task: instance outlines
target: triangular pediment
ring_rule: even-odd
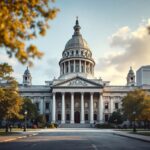
[[[86,79],[82,77],[76,76],[78,77],[70,78],[72,79],[67,79],[54,85],[53,87],[86,87],[84,88],[89,87],[102,87],[102,85],[93,81],[89,79]]]

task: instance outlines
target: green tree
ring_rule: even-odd
[[[135,117],[137,121],[138,120],[150,120],[150,95],[146,91],[139,89],[134,90],[136,91],[132,91],[127,94],[128,95],[124,97],[122,103],[124,115],[130,120],[134,120]]]
[[[118,111],[114,111],[109,118],[109,123],[120,124],[123,122],[123,116],[120,112],[119,109]]]
[[[6,63],[2,64],[0,64],[0,119],[6,120],[6,132],[8,132],[8,124],[7,124],[10,119],[15,118],[19,118],[23,117],[19,113],[22,106],[22,97],[19,95],[17,83],[13,77],[12,78],[11,74],[13,71],[12,67],[10,66]]]
[[[23,98],[23,105],[21,110],[21,114],[24,115],[24,112],[27,111],[27,119],[31,120],[31,121],[36,119],[38,115],[38,111],[36,105],[32,103],[32,101],[28,98]]]
[[[44,53],[40,52],[36,46],[32,44],[28,46],[25,42],[33,39],[40,35],[44,36],[46,32],[49,27],[48,21],[54,19],[59,9],[52,7],[51,6],[54,1],[55,0],[5,0],[1,0],[0,3],[0,47],[5,47],[7,53],[10,57],[15,56],[22,64],[27,63],[32,64],[33,57],[34,58],[41,58],[43,54]]]
[[[41,115],[43,114],[39,115],[38,116],[36,120],[38,127],[41,127],[39,128],[44,127],[45,127],[46,123],[46,120],[45,115]]]

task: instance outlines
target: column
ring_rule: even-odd
[[[94,123],[93,118],[93,93],[91,93],[90,96],[90,123]]]
[[[80,123],[84,124],[85,123],[84,116],[84,93],[81,93],[81,118]]]
[[[56,100],[55,93],[53,93],[53,97],[52,110],[52,122],[55,123],[56,119]]]
[[[64,75],[66,72],[66,63],[64,61]]]
[[[75,59],[74,61],[74,73],[75,71]]]
[[[74,122],[74,93],[71,93],[71,119],[70,123],[73,124]]]
[[[43,114],[43,97],[39,97],[40,103],[40,114]]]
[[[62,93],[62,105],[61,118],[61,122],[62,124],[65,123],[65,93]]]
[[[99,123],[103,123],[103,109],[104,111],[103,106],[103,99],[102,94],[100,94],[99,99]]]
[[[81,72],[81,60],[79,60],[79,72]]]
[[[84,67],[84,71],[86,74],[86,62],[85,60]]]
[[[70,73],[71,72],[70,69],[70,61],[68,61],[68,72]]]
[[[113,97],[110,97],[110,113],[113,113],[114,108],[113,107]]]

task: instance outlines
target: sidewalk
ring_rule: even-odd
[[[25,132],[15,132],[15,133],[8,135],[6,135],[0,136],[0,143],[12,141],[19,139],[28,137],[37,135],[39,133]]]
[[[113,134],[126,137],[139,140],[146,142],[150,142],[150,136],[146,136],[142,135],[134,134],[123,131],[117,131],[113,133]]]

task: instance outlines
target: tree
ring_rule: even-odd
[[[114,111],[109,118],[109,122],[111,123],[120,124],[123,122],[123,116],[120,112],[119,109],[118,111]]]
[[[27,119],[31,120],[32,121],[36,119],[38,115],[38,111],[36,105],[32,103],[32,101],[28,98],[23,98],[23,105],[21,110],[21,114],[24,115],[24,112],[27,111]]]
[[[20,95],[19,95],[17,83],[13,77],[12,78],[11,74],[13,71],[12,67],[10,66],[6,63],[2,64],[0,64],[0,120],[5,119],[7,123],[6,124],[6,132],[8,132],[8,121],[13,118],[19,118],[23,117],[19,114],[22,104],[22,99]]]
[[[136,91],[132,91],[127,94],[128,95],[124,97],[122,103],[124,115],[130,120],[134,120],[135,117],[137,121],[138,120],[149,120],[150,122],[150,95],[146,91],[139,89],[134,90]]]
[[[5,47],[6,51],[9,56],[10,57],[15,56],[21,64],[29,63],[29,65],[32,65],[32,60],[35,58],[41,58],[43,54],[44,53],[40,52],[36,46],[32,44],[28,46],[26,45],[26,41],[33,39],[40,35],[44,36],[46,32],[49,27],[48,21],[54,19],[59,9],[55,8],[51,8],[50,6],[54,0],[48,1],[50,0],[3,0],[1,1],[0,2],[0,47]]]

